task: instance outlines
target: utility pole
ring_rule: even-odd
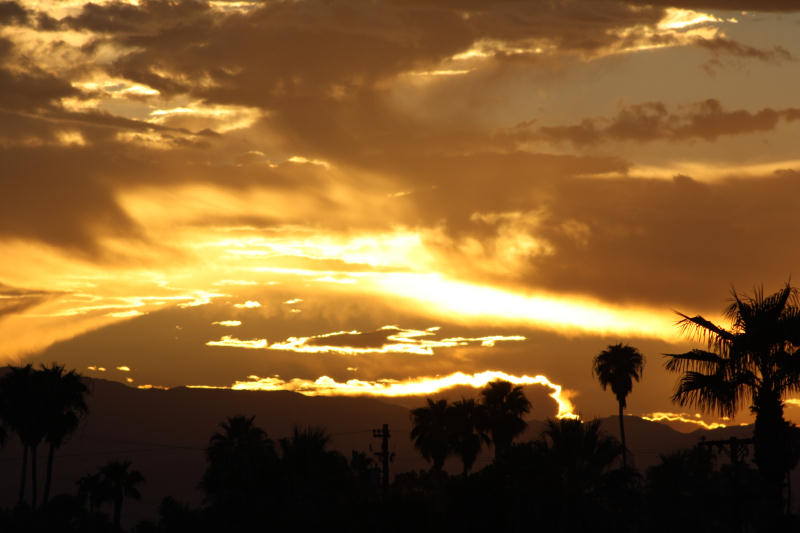
[[[381,448],[380,452],[373,453],[382,460],[382,487],[384,498],[388,494],[389,480],[389,463],[394,454],[390,454],[389,449],[389,444],[390,432],[388,424],[383,424],[381,429],[373,429],[373,437],[382,439]]]

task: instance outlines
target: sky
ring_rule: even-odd
[[[446,0],[129,1],[19,0],[0,4],[0,363],[60,363],[86,374],[142,387],[199,386],[296,390],[305,394],[430,395],[454,385],[471,390],[501,376],[538,395],[533,412],[543,416],[603,416],[616,413],[616,401],[591,375],[591,359],[610,344],[628,343],[646,355],[645,374],[628,399],[628,413],[652,418],[683,417],[685,427],[749,422],[747,410],[731,421],[689,411],[669,401],[679,376],[664,371],[664,355],[699,347],[676,327],[679,311],[720,322],[732,291],[776,290],[796,273],[800,252],[795,220],[800,206],[800,38],[800,5],[794,0],[542,0],[485,2]],[[789,402],[786,417],[800,421],[800,407]]]

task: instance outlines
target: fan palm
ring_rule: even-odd
[[[763,289],[756,289],[752,297],[740,295],[733,291],[731,303],[724,313],[733,325],[727,330],[700,316],[691,317],[679,313],[682,318],[679,323],[686,333],[708,345],[706,350],[695,349],[682,354],[667,354],[666,369],[683,374],[672,399],[679,404],[712,412],[722,416],[732,416],[747,403],[756,417],[754,431],[755,459],[776,514],[782,507],[783,478],[790,466],[789,439],[790,425],[783,418],[783,399],[786,394],[800,391],[800,309],[796,290],[787,283],[781,290],[768,296],[763,295]]]
[[[255,503],[266,489],[265,484],[268,469],[277,461],[273,443],[264,431],[254,424],[254,417],[234,416],[219,424],[221,431],[214,433],[210,439],[206,452],[208,465],[200,484],[210,502],[222,508],[239,509]]]
[[[142,498],[138,488],[144,482],[144,478],[139,471],[130,469],[132,464],[131,461],[111,461],[99,469],[101,479],[100,484],[102,488],[101,493],[105,500],[110,500],[113,505],[113,522],[117,531],[121,531],[121,513],[123,501],[126,497],[138,500]]]
[[[454,454],[462,460],[464,477],[468,474],[477,457],[483,444],[489,444],[489,438],[485,431],[486,425],[485,409],[482,405],[478,404],[472,399],[462,399],[449,406],[447,414],[447,425],[451,448]]]
[[[530,411],[531,403],[525,396],[521,386],[515,386],[508,381],[499,380],[488,383],[481,392],[482,402],[486,410],[486,419],[488,430],[495,449],[495,460],[509,449],[514,438],[523,432],[527,426],[523,416]]]
[[[43,396],[44,404],[43,421],[46,431],[45,440],[49,445],[49,449],[43,498],[43,503],[47,503],[50,491],[55,450],[60,447],[69,436],[78,428],[80,420],[89,410],[84,397],[90,391],[80,375],[74,371],[64,372],[64,367],[54,364],[50,367],[43,367],[38,373],[42,380],[40,392]]]
[[[443,399],[437,401],[427,398],[427,406],[412,409],[411,414],[413,426],[410,436],[415,446],[426,460],[432,462],[432,469],[438,472],[442,470],[446,458],[451,452],[449,437],[447,426],[448,408],[447,400]]]
[[[636,348],[619,343],[614,345],[610,345],[593,359],[592,374],[597,377],[604,391],[609,387],[617,398],[619,409],[619,421],[623,467],[627,467],[627,453],[623,415],[626,404],[627,395],[632,391],[633,380],[640,381],[644,364],[644,357]]]
[[[541,472],[548,494],[541,495],[550,507],[550,511],[557,516],[560,531],[591,531],[592,522],[597,519],[600,501],[609,494],[609,490],[614,486],[611,469],[620,453],[619,441],[602,433],[598,420],[587,422],[575,419],[549,419],[541,437],[535,444],[541,459]],[[623,510],[618,508],[614,512]]]
[[[575,419],[564,419],[556,420],[548,419],[546,427],[539,442],[540,449],[544,452],[550,465],[561,473],[559,477],[564,485],[563,490],[571,496],[584,495],[600,485],[601,478],[611,467],[616,460],[620,452],[619,444],[616,439],[605,434],[600,429],[599,420],[585,422]]]
[[[9,371],[0,380],[0,416],[5,424],[18,435],[23,448],[23,456],[21,472],[19,495],[19,503],[24,500],[26,484],[28,473],[27,468],[30,461],[31,467],[32,489],[32,507],[36,506],[37,491],[36,452],[37,447],[45,435],[42,412],[43,398],[37,391],[41,391],[39,373],[33,369],[30,364],[23,367],[10,367]]]

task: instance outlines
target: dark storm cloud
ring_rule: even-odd
[[[717,99],[709,99],[671,111],[666,105],[660,102],[652,102],[628,106],[622,109],[612,118],[588,118],[575,125],[565,126],[541,127],[533,133],[527,133],[530,125],[524,124],[503,134],[513,139],[537,138],[556,142],[568,141],[577,146],[589,145],[611,140],[620,141],[648,142],[657,140],[684,141],[695,139],[713,141],[722,136],[738,135],[774,130],[782,120],[789,122],[800,119],[800,108],[775,109],[765,108],[756,112],[741,110],[726,111]]]
[[[560,3],[535,7],[521,1],[473,6],[465,17],[464,8],[427,2],[330,4],[316,1],[268,4],[246,13],[221,14],[198,2],[144,1],[139,6],[117,3],[84,5],[79,14],[59,21],[62,26],[95,32],[97,38],[82,50],[90,58],[103,42],[131,50],[110,65],[109,74],[146,84],[166,95],[186,94],[209,103],[257,106],[270,113],[258,126],[276,134],[288,151],[368,170],[381,169],[404,184],[417,185],[411,172],[430,178],[429,184],[444,188],[474,186],[475,198],[490,198],[493,185],[471,168],[459,177],[432,153],[469,152],[486,144],[486,136],[473,130],[460,131],[460,125],[438,125],[403,113],[387,103],[389,93],[380,83],[408,70],[432,68],[483,38],[517,42],[540,38],[567,49],[591,52],[614,41],[614,30],[630,24],[657,22],[662,12],[654,9],[632,10],[613,0],[577,5]],[[128,186],[153,183],[209,182],[224,186],[292,186],[324,199],[318,179],[296,179],[314,169],[290,168],[270,169],[255,162],[231,161],[232,154],[214,150],[214,139],[96,112],[75,113],[60,109],[58,102],[62,97],[89,98],[92,94],[75,89],[67,80],[34,68],[23,71],[0,68],[0,106],[6,113],[0,133],[11,146],[20,139],[34,138],[39,145],[5,150],[3,179],[10,184],[0,225],[0,234],[29,238],[97,254],[96,231],[144,239],[144,234],[115,201],[116,192]],[[618,161],[591,161],[538,155],[530,162],[551,178],[559,169],[577,166],[591,173],[625,165]],[[498,161],[505,170],[499,186],[514,189],[528,179],[525,169],[516,179],[510,164],[526,156],[513,155],[505,162],[497,155],[476,156],[471,162],[484,169]],[[162,146],[153,150],[118,139],[120,134],[155,133]],[[65,131],[80,134],[83,146],[55,146]],[[12,43],[1,41],[0,54],[12,58]],[[434,175],[434,169],[449,170],[442,176]]]
[[[16,111],[31,111],[43,106],[50,106],[58,99],[70,96],[75,96],[79,93],[68,81],[34,67],[24,71],[10,68],[14,61],[14,47],[11,41],[5,38],[0,38],[0,109]]]
[[[703,308],[715,313],[722,306],[732,284],[744,292],[763,282],[768,287],[778,286],[796,272],[800,261],[800,234],[796,230],[797,199],[800,195],[800,175],[795,171],[786,171],[753,179],[728,179],[711,183],[701,183],[683,175],[671,180],[632,178],[575,178],[558,181],[540,204],[541,220],[531,235],[549,242],[556,253],[529,257],[527,266],[516,275],[517,286],[546,287],[552,290],[591,295],[612,302],[654,305],[664,308],[695,309],[715,302],[720,305]],[[510,279],[499,274],[485,273],[487,279],[501,283]],[[462,231],[466,235],[477,222],[463,221]],[[445,250],[457,262],[460,254],[457,250]],[[486,233],[486,227],[472,229],[475,234]],[[484,237],[484,246],[490,246],[491,238]]]
[[[322,122],[326,111],[348,119],[349,126],[362,124],[358,112],[373,112],[378,82],[407,71],[430,68],[483,40],[501,41],[510,47],[530,47],[533,41],[552,44],[559,49],[591,53],[621,41],[616,32],[633,25],[656,23],[664,13],[659,9],[633,9],[614,1],[536,5],[525,2],[496,2],[477,7],[449,6],[433,2],[360,2],[341,4],[308,1],[287,3],[272,3],[247,13],[224,16],[197,7],[189,9],[177,3],[164,8],[163,2],[146,2],[140,7],[114,5],[94,6],[68,21],[73,28],[109,32],[109,40],[136,49],[116,61],[112,68],[113,73],[150,85],[167,95],[187,92],[213,102],[258,106],[276,112],[290,130],[313,117],[313,123]],[[297,109],[311,105],[316,114],[299,115]],[[122,16],[133,9],[137,16]]]
[[[139,5],[119,2],[112,2],[102,5],[90,3],[84,4],[79,15],[65,17],[61,22],[71,28],[81,30],[87,30],[99,33],[122,34],[130,33],[141,34],[150,34],[159,32],[167,24],[188,23],[202,15],[210,15],[210,9],[205,2],[190,1],[170,2],[172,1],[146,0]]]

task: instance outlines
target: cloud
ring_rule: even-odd
[[[286,381],[277,376],[262,378],[254,375],[249,377],[247,381],[237,381],[230,388],[237,390],[291,390],[310,396],[345,395],[354,396],[377,396],[390,397],[420,395],[429,395],[458,386],[470,386],[474,388],[482,388],[494,380],[505,380],[518,385],[540,385],[552,390],[550,395],[558,404],[557,418],[579,418],[570,399],[572,394],[542,375],[530,376],[526,375],[518,376],[499,371],[490,370],[471,374],[458,372],[445,376],[424,376],[402,380],[391,380],[367,381],[351,379],[341,383],[325,375],[315,380],[309,380],[296,378]],[[191,386],[199,388],[204,386]]]
[[[728,427],[728,424],[721,422],[707,422],[702,419],[702,415],[698,413],[693,416],[688,413],[654,412],[638,416],[643,419],[656,422],[664,421],[675,422],[680,422],[694,426],[699,426],[705,429],[710,430]],[[730,419],[726,417],[722,419],[726,421]]]
[[[212,325],[219,325],[225,327],[236,327],[241,326],[242,322],[238,320],[225,320],[221,321],[216,321],[212,322]]]
[[[216,341],[210,341],[206,342],[206,345],[211,346],[217,346],[252,349],[263,349],[267,347],[267,340],[263,339],[241,340],[228,335],[227,335]]]
[[[12,1],[0,2],[0,25],[6,25],[11,23],[22,24],[27,23],[29,15],[26,9],[16,2]]]
[[[519,335],[494,335],[479,337],[452,337],[440,339],[429,339],[436,336],[439,328],[434,327],[423,330],[406,329],[395,326],[385,326],[377,330],[364,333],[355,330],[334,332],[306,337],[293,337],[267,345],[266,339],[260,339],[244,341],[225,336],[218,341],[209,341],[205,345],[251,348],[267,348],[271,350],[277,350],[311,354],[335,354],[346,355],[391,354],[434,355],[434,348],[449,348],[463,346],[471,346],[494,347],[497,342],[510,341],[525,341],[526,337]]]
[[[34,307],[59,294],[51,291],[26,289],[18,287],[14,287],[0,283],[0,319],[7,315],[17,314]]]
[[[707,39],[701,37],[694,39],[694,44],[708,50],[717,56],[726,54],[739,57],[755,59],[768,62],[791,61],[795,60],[794,56],[786,49],[781,46],[777,46],[767,50],[751,46],[722,37],[718,37],[711,39]]]
[[[245,302],[240,304],[234,304],[234,307],[239,308],[257,308],[261,307],[261,306],[260,302],[253,300],[249,300]]]
[[[794,0],[627,0],[631,4],[653,6],[675,7],[689,9],[713,9],[743,11],[787,12],[800,11],[800,8]]]
[[[771,131],[776,128],[781,121],[792,122],[800,119],[800,108],[773,109],[765,108],[755,112],[740,109],[731,111],[725,110],[719,100],[710,99],[671,110],[662,102],[651,102],[626,106],[612,118],[586,118],[578,124],[567,126],[542,126],[532,133],[525,127],[509,131],[506,135],[523,139],[527,137],[543,139],[553,142],[567,141],[577,146],[592,145],[608,141],[650,142],[659,140],[686,141],[697,139],[715,142],[719,137]]]

